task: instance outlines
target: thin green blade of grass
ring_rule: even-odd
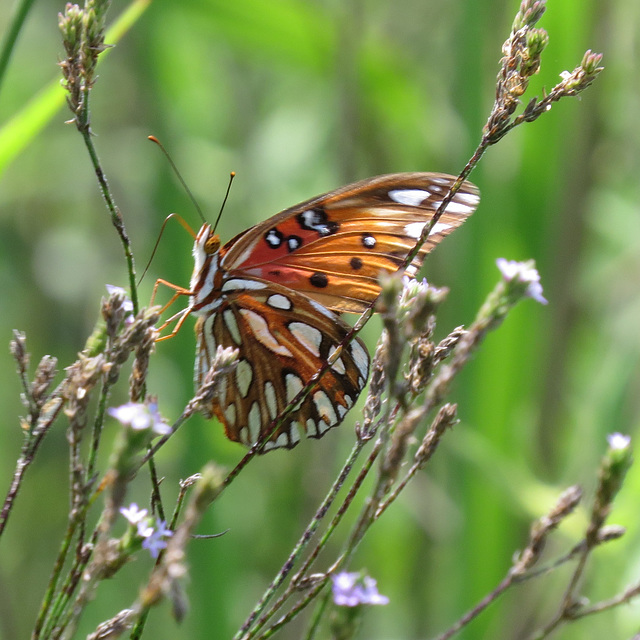
[[[0,176],[6,168],[29,144],[55,115],[64,104],[65,96],[65,90],[58,79],[54,79],[39,91],[25,106],[0,128]],[[134,0],[130,6],[123,12],[108,31],[106,35],[106,41],[111,44],[116,44],[136,22],[141,16],[149,5],[152,0]],[[100,59],[109,52],[108,48],[102,55]]]

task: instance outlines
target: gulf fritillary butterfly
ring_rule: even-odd
[[[227,438],[249,446],[268,438],[262,450],[295,446],[303,434],[317,438],[341,423],[367,382],[370,358],[363,342],[356,338],[349,344],[300,405],[273,433],[272,424],[344,340],[351,328],[337,315],[341,312],[363,312],[380,294],[379,273],[397,271],[456,179],[439,173],[398,173],[366,179],[309,200],[284,211],[243,232],[221,247],[219,237],[206,222],[197,233],[193,249],[194,267],[189,290],[174,287],[179,295],[190,295],[190,302],[179,324],[190,314],[199,316],[195,327],[197,342],[195,369],[196,385],[200,385],[209,370],[218,346],[239,349],[237,368],[222,380],[210,409],[224,425]],[[471,214],[479,204],[479,192],[473,184],[465,181],[431,232],[427,241],[406,272],[413,277],[427,253]]]

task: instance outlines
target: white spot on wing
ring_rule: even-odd
[[[230,333],[232,338],[236,345],[241,345],[242,341],[240,333],[234,313],[228,309],[223,312],[223,318],[226,325]]]
[[[275,390],[273,385],[270,381],[264,382],[264,389],[265,399],[270,419],[273,420],[277,417],[277,402]]]
[[[237,278],[233,278],[223,282],[222,291],[251,290],[257,290],[266,288],[268,284],[259,281]]]
[[[265,236],[265,239],[271,248],[278,248],[281,244],[281,238],[275,229],[270,229]]]
[[[251,365],[244,359],[239,360],[235,371],[237,387],[242,397],[246,399],[253,377],[253,371]]]
[[[257,340],[275,354],[289,357],[293,357],[291,352],[284,346],[278,343],[274,336],[270,332],[266,321],[263,317],[255,312],[245,309],[240,309],[240,313],[245,320],[249,323],[251,329]]]
[[[347,372],[343,361],[341,357],[338,357],[335,362],[331,365],[331,369],[337,373],[343,375]],[[337,350],[337,347],[333,346],[330,348],[328,360],[330,360],[333,355]]]
[[[405,234],[412,238],[416,239],[420,238],[423,230],[427,223],[417,222],[407,224],[404,229]],[[431,231],[430,235],[434,235],[445,231],[451,228],[453,226],[447,223],[437,222]],[[448,207],[446,211],[450,211]]]
[[[413,222],[415,223],[410,223],[406,225],[404,229],[404,233],[408,236],[415,239],[419,238],[426,223],[427,222]]]
[[[286,392],[287,396],[287,402],[291,402],[300,391],[302,390],[303,386],[302,381],[299,377],[292,373],[287,373],[285,377]]]
[[[368,236],[363,237],[363,243],[366,248],[371,248],[375,247],[376,243],[376,239],[372,236],[370,235],[366,235]]]
[[[289,432],[291,444],[294,444],[300,441],[301,437],[300,435],[301,427],[300,423],[294,421],[290,423]]]
[[[315,422],[310,418],[306,420],[306,425],[307,435],[310,436],[315,436],[320,435],[320,431],[319,431]]]
[[[466,205],[471,208],[475,209],[479,205],[480,197],[476,194],[472,193],[468,193],[458,192],[455,197],[455,199]]]
[[[317,357],[319,357],[320,353],[319,349],[322,341],[322,335],[320,331],[314,327],[305,323],[299,322],[291,322],[288,326],[289,329],[298,342],[302,345],[309,351]]]
[[[318,412],[328,426],[334,425],[338,423],[338,418],[330,399],[324,391],[320,390],[313,393],[312,397]],[[317,425],[320,427],[323,425]]]
[[[281,294],[272,294],[267,300],[267,304],[272,307],[278,309],[289,311],[292,307],[292,303],[290,299],[285,296]]]
[[[471,215],[473,208],[470,208],[468,205],[454,200],[448,204],[445,210],[448,213],[463,215]]]
[[[225,409],[224,413],[225,419],[228,426],[231,427],[235,426],[236,420],[236,408],[234,403],[232,403]]]
[[[343,406],[341,404],[337,404],[336,407],[340,419],[341,421],[346,414],[348,410]]]
[[[350,348],[350,352],[361,375],[366,380],[368,376],[369,368],[369,359],[368,354],[365,348],[358,340],[354,340],[351,344]]]
[[[439,222],[434,225],[434,226],[431,232],[431,234],[435,234],[443,232],[451,228],[453,226],[452,225],[445,223]],[[449,210],[448,206],[447,208],[447,212]]]
[[[432,184],[449,187],[452,183],[452,180],[449,178],[437,177],[439,176],[430,175],[429,180]]]
[[[323,315],[332,319],[336,319],[336,314],[319,303],[315,301],[310,299],[308,301],[315,310]]]
[[[249,440],[246,444],[253,444],[258,441],[260,435],[261,423],[261,416],[259,407],[257,402],[254,402],[251,407],[248,417]]]
[[[399,189],[397,190],[392,190],[388,192],[389,198],[400,204],[417,207],[421,205],[423,201],[431,195],[428,191],[415,189]]]

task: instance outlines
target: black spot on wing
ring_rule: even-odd
[[[321,272],[317,272],[310,276],[309,281],[311,285],[317,288],[323,288],[327,287],[328,283],[328,278],[326,274]]]

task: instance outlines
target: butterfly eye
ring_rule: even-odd
[[[204,246],[204,249],[207,255],[211,255],[215,254],[218,250],[220,246],[220,239],[218,235],[215,234],[206,239]]]

